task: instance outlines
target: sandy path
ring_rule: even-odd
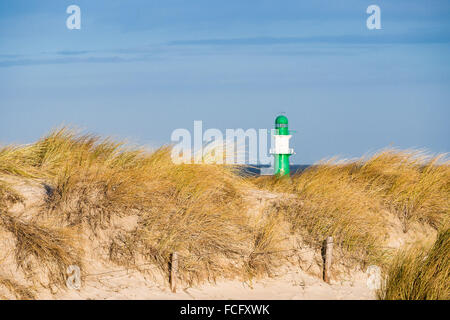
[[[255,281],[251,284],[235,280],[220,281],[215,284],[208,284],[192,287],[181,287],[176,294],[172,293],[166,284],[158,284],[159,281],[148,279],[141,273],[127,273],[109,275],[86,281],[80,290],[67,290],[49,298],[62,299],[93,299],[97,300],[110,299],[155,299],[162,300],[175,299],[198,300],[263,300],[267,299],[282,300],[336,300],[351,299],[359,300],[376,299],[375,292],[367,287],[366,283],[367,279],[364,274],[360,274],[357,280],[328,284],[317,278],[306,274],[300,270],[290,270],[283,275],[272,278],[268,278]]]

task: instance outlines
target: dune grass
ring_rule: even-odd
[[[339,161],[335,159],[324,161],[289,179],[278,179],[271,177],[262,177],[255,179],[254,183],[261,188],[295,195],[295,197],[288,197],[277,206],[276,210],[281,209],[292,226],[292,230],[303,235],[307,242],[319,244],[329,235],[334,236],[341,248],[365,262],[374,262],[383,260],[387,253],[382,248],[388,235],[385,211],[394,212],[402,222],[404,232],[407,232],[412,223],[417,222],[430,225],[437,230],[448,223],[450,216],[450,163],[444,155],[432,156],[420,151],[386,149],[372,156],[352,161]]]
[[[73,264],[82,265],[79,257],[79,253],[72,243],[75,237],[69,230],[59,229],[41,226],[35,222],[26,222],[5,213],[0,214],[0,226],[13,234],[15,241],[15,260],[18,266],[26,273],[32,273],[39,269],[44,269],[48,278],[48,282],[54,285],[62,285],[65,280],[67,267]]]
[[[36,216],[33,222],[20,220],[7,213],[8,203],[21,200],[6,184],[0,184],[0,209],[4,209],[0,222],[16,239],[16,260],[25,270],[26,260],[35,259],[47,265],[50,275],[61,282],[67,264],[82,263],[81,250],[73,239],[75,230],[96,235],[99,229],[108,229],[113,219],[136,215],[138,223],[130,230],[111,235],[108,246],[109,259],[116,264],[131,267],[143,260],[155,264],[167,276],[171,253],[175,251],[180,254],[180,279],[190,284],[220,277],[236,277],[251,278],[270,273],[274,267],[280,265],[285,257],[281,252],[287,239],[286,226],[292,234],[301,236],[304,242],[319,249],[324,239],[331,234],[344,257],[353,258],[363,264],[384,262],[386,253],[382,248],[389,233],[383,211],[395,212],[403,223],[405,232],[414,221],[439,229],[449,220],[449,192],[450,174],[449,163],[444,156],[434,157],[415,151],[386,150],[368,158],[345,162],[329,161],[320,163],[289,179],[260,178],[254,179],[244,178],[238,175],[235,167],[215,164],[195,165],[174,164],[171,160],[171,146],[164,147],[152,152],[108,139],[63,128],[55,131],[33,144],[20,147],[12,146],[0,149],[0,174],[31,177],[45,183],[47,197],[40,214],[56,221],[52,228],[36,223],[41,218]],[[280,201],[269,207],[260,215],[249,217],[245,190],[256,187],[284,194]]]
[[[180,267],[180,278],[190,283],[220,276],[233,276],[242,275],[244,269],[253,275],[268,269],[273,260],[267,259],[267,266],[261,266],[262,262],[254,263],[250,255],[254,246],[260,246],[254,235],[262,231],[252,228],[248,223],[242,189],[247,183],[235,173],[236,167],[220,165],[176,165],[171,161],[171,147],[163,147],[153,152],[148,152],[142,149],[129,147],[124,143],[101,138],[93,135],[84,135],[65,128],[53,132],[34,144],[21,148],[11,147],[3,149],[3,162],[0,172],[38,178],[44,181],[49,195],[41,212],[58,220],[58,225],[62,227],[79,228],[87,227],[95,234],[98,228],[104,229],[108,228],[112,218],[137,214],[138,220],[136,229],[111,239],[109,254],[112,261],[130,267],[140,258],[157,264],[163,272],[167,274],[171,253],[178,251],[184,260]],[[35,237],[40,237],[32,230],[26,230]],[[6,226],[10,222],[4,217]],[[55,248],[50,241],[48,247]],[[61,256],[61,260],[65,263],[65,257]],[[30,226],[18,224],[24,228]],[[21,156],[25,161],[18,161]]]
[[[0,148],[0,173],[5,174],[10,174],[22,176],[30,176],[32,171],[33,167],[32,159],[28,158],[29,156],[29,152],[32,147],[30,148],[26,146],[21,147],[13,146],[8,146]]]
[[[10,294],[17,299],[22,300],[32,300],[36,299],[36,294],[33,288],[28,287],[20,284],[16,281],[10,278],[6,277],[0,275],[0,287],[4,287],[7,291]],[[7,299],[9,298],[2,295],[0,295],[0,299]]]
[[[64,283],[65,277],[65,270],[71,264],[77,263],[81,264],[78,258],[79,254],[71,243],[74,238],[74,234],[71,234],[68,229],[60,228],[55,228],[40,225],[39,221],[24,221],[8,212],[9,208],[16,203],[24,201],[24,198],[4,182],[0,181],[0,230],[11,233],[15,242],[14,252],[17,265],[24,272],[29,274],[39,269],[44,269],[49,281],[56,285],[60,285]],[[25,298],[31,297],[23,287],[7,279],[1,279],[0,284],[10,289],[11,292]]]
[[[402,151],[389,149],[376,154],[367,160],[364,159],[357,164],[355,173],[358,178],[369,183],[372,189],[376,190],[383,201],[386,208],[395,211],[402,221],[405,233],[412,222],[420,222],[428,224],[437,229],[448,223],[450,216],[450,162],[444,154],[433,156],[422,151],[410,150]]]
[[[387,233],[385,225],[385,219],[380,212],[380,202],[367,188],[366,184],[353,181],[351,177],[339,166],[331,164],[325,164],[311,168],[299,176],[294,177],[290,180],[284,179],[275,182],[275,190],[286,192],[294,195],[285,198],[271,208],[269,208],[270,212],[281,212],[289,223],[291,227],[291,232],[301,236],[304,242],[314,247],[320,248],[327,236],[333,236],[337,249],[342,249],[345,258],[355,258],[360,263],[379,262],[384,253],[380,248]],[[274,184],[273,180],[268,182]]]
[[[418,245],[398,253],[393,262],[387,270],[387,276],[381,289],[378,293],[379,299],[394,300],[450,300],[450,229],[447,228],[439,234],[438,238],[432,246],[423,248],[423,245]]]
[[[24,200],[23,196],[22,196],[17,192],[11,188],[11,186],[7,183],[1,180],[0,181],[0,212],[5,211],[6,211],[9,206],[18,202],[23,202]]]

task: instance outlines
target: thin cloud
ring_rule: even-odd
[[[62,55],[66,55],[70,56],[75,55],[82,55],[94,52],[92,51],[85,50],[83,51],[66,50],[62,50],[55,53]]]
[[[81,63],[119,63],[124,62],[131,61],[131,59],[126,59],[118,57],[90,57],[88,58],[60,58],[38,59],[26,59],[10,60],[0,61],[0,67],[24,66],[41,65],[68,64]]]
[[[175,46],[185,46],[189,45],[194,46],[217,45],[222,46],[261,45],[279,45],[302,44],[312,43],[325,44],[362,44],[366,45],[375,44],[419,44],[442,43],[450,43],[450,34],[435,35],[418,35],[414,34],[394,35],[367,35],[348,35],[297,37],[260,37],[240,38],[218,39],[184,40],[177,40],[169,42],[168,45]]]
[[[187,51],[182,47],[211,47],[218,46],[234,48],[254,46],[267,47],[278,45],[278,49],[266,53],[273,55],[347,55],[356,53],[340,50],[335,47],[310,49],[306,50],[299,48],[289,47],[294,45],[305,44],[334,45],[345,46],[357,46],[361,49],[374,45],[419,44],[450,44],[450,34],[407,34],[397,35],[369,34],[363,35],[341,35],[298,37],[259,37],[216,39],[184,40],[171,41],[164,44],[137,48],[122,48],[101,51],[111,54],[115,56],[91,57],[82,57],[88,54],[100,51],[88,50],[62,50],[54,52],[55,57],[43,58],[18,59],[20,55],[11,54],[7,55],[0,55],[5,60],[0,60],[0,67],[26,66],[39,65],[84,63],[118,63],[140,61],[146,61],[159,55],[170,54],[188,55],[197,54],[214,54],[214,49]],[[258,54],[265,54],[264,51],[258,50]],[[180,49],[174,51],[176,47]]]
[[[10,59],[18,58],[22,55],[18,54],[0,54],[0,58],[3,58]]]

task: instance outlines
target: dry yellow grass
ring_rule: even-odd
[[[0,212],[5,211],[6,211],[9,206],[15,203],[19,202],[23,202],[24,200],[22,196],[11,188],[9,184],[1,180],[0,181]]]
[[[246,259],[245,264],[246,272],[249,278],[257,277],[261,275],[272,275],[277,267],[286,262],[286,249],[290,249],[285,242],[288,238],[288,235],[286,231],[286,223],[283,216],[279,212],[274,214],[264,215],[264,214],[255,216],[250,223],[253,227],[253,238],[251,246],[252,250]]]
[[[260,246],[255,240],[254,234],[262,231],[253,229],[248,223],[242,189],[246,182],[235,173],[235,168],[221,165],[175,165],[171,160],[171,147],[163,147],[151,153],[92,135],[82,135],[64,128],[54,132],[32,145],[21,148],[11,147],[3,150],[3,172],[36,177],[45,180],[49,194],[41,213],[57,219],[61,227],[89,228],[95,235],[97,228],[107,229],[113,216],[137,215],[139,219],[136,229],[111,239],[110,257],[112,261],[129,266],[138,258],[153,262],[166,272],[171,253],[177,251],[185,258],[180,268],[180,278],[190,283],[220,276],[236,276],[244,274],[243,270],[253,273],[263,272],[267,268],[261,267],[261,263],[250,263],[244,268],[254,245]],[[55,246],[50,240],[48,244],[51,253],[50,257],[56,257],[56,247],[62,247],[62,242]],[[27,229],[27,233],[20,233],[21,237],[31,235],[37,239],[41,236],[33,230]],[[12,225],[5,215],[4,225]],[[61,256],[62,265],[66,264],[65,257]],[[23,229],[30,225],[18,224]],[[17,161],[21,156],[27,161]],[[20,250],[27,250],[22,245]]]
[[[390,266],[387,271],[387,276],[382,288],[378,293],[380,299],[393,300],[450,300],[450,228],[440,233],[434,244],[430,247],[418,245],[403,251],[399,252]]]
[[[357,258],[359,262],[378,262],[384,251],[379,249],[387,233],[384,216],[380,213],[380,203],[367,189],[363,183],[356,182],[339,166],[331,164],[324,164],[312,168],[291,180],[276,182],[276,190],[287,190],[296,196],[289,197],[270,208],[271,212],[282,212],[286,220],[290,223],[292,233],[301,235],[304,242],[314,247],[320,248],[324,240],[329,236],[333,236],[337,247],[348,253],[347,257]]]
[[[25,146],[24,147],[9,146],[0,148],[0,173],[7,174],[11,174],[24,176],[28,176],[32,173],[30,171],[33,164],[29,158],[29,154],[30,148]]]
[[[6,277],[0,276],[0,287],[4,287],[15,298],[21,300],[32,300],[36,299],[36,294],[33,288],[21,285],[12,279]],[[1,299],[7,299],[9,298],[1,295],[0,296]]]
[[[433,156],[421,151],[409,150],[403,151],[388,149],[377,154],[367,160],[363,159],[358,164],[355,174],[360,179],[368,182],[372,189],[376,190],[384,201],[386,207],[395,211],[403,222],[404,231],[408,230],[410,224],[415,221],[426,223],[437,229],[448,222],[450,217],[450,163],[444,154]]]
[[[388,149],[380,152],[371,157],[352,161],[338,161],[334,159],[322,162],[289,179],[279,179],[263,177],[255,179],[255,184],[262,188],[279,192],[292,193],[297,196],[280,203],[275,211],[282,210],[292,226],[293,231],[302,234],[307,242],[319,244],[329,235],[333,235],[341,248],[364,261],[380,261],[387,253],[381,249],[388,234],[384,210],[396,213],[402,222],[404,233],[414,221],[427,224],[437,229],[448,223],[450,216],[450,164],[444,155],[430,156],[423,152]]]
[[[133,248],[129,253],[130,255],[141,254],[151,261],[155,261],[166,273],[171,252],[177,251],[185,258],[180,266],[184,280],[189,282],[214,277],[221,274],[232,274],[237,272],[232,260],[238,260],[246,247],[250,231],[246,225],[245,206],[238,188],[240,183],[239,179],[226,169],[220,166],[194,166],[186,165],[174,166],[170,161],[168,150],[160,150],[157,155],[168,168],[154,168],[156,175],[149,179],[150,183],[147,188],[150,199],[148,204],[142,206],[137,228],[127,238],[125,242],[125,248]]]
[[[32,272],[43,268],[47,273],[48,278],[51,283],[55,285],[60,285],[64,283],[65,279],[66,268],[70,265],[75,264],[81,265],[79,258],[79,254],[72,244],[74,237],[68,230],[52,228],[40,226],[35,222],[26,222],[21,220],[6,213],[0,214],[0,227],[13,234],[15,241],[15,260],[18,266],[26,273]]]
[[[450,175],[449,162],[443,157],[430,157],[420,152],[387,150],[367,159],[344,163],[333,161],[323,162],[290,179],[246,179],[238,175],[233,167],[221,165],[176,165],[171,160],[171,147],[166,147],[150,152],[89,134],[85,135],[63,128],[52,133],[33,144],[21,147],[10,146],[0,150],[0,173],[32,177],[45,183],[48,194],[39,216],[30,221],[23,221],[7,213],[9,204],[21,199],[6,184],[0,184],[0,208],[2,212],[0,224],[16,237],[16,260],[25,272],[27,261],[34,259],[47,267],[50,276],[60,283],[64,277],[63,273],[68,264],[81,263],[80,250],[74,241],[74,230],[95,236],[102,229],[108,229],[113,218],[131,215],[137,217],[137,224],[133,229],[112,235],[109,240],[109,259],[117,264],[132,267],[142,260],[155,264],[167,276],[171,253],[178,251],[181,257],[180,278],[187,283],[237,276],[249,278],[271,273],[274,267],[281,264],[285,256],[280,249],[285,249],[286,227],[293,235],[300,235],[304,242],[319,249],[326,236],[334,236],[337,248],[342,251],[344,258],[355,258],[359,263],[384,262],[386,253],[382,248],[388,235],[384,210],[395,212],[402,221],[405,232],[413,221],[428,224],[437,229],[446,224],[449,218],[449,192]],[[260,215],[247,216],[248,203],[244,198],[244,189],[254,186],[288,194]],[[42,216],[59,221],[51,228],[38,222]]]
[[[30,273],[39,269],[44,269],[47,274],[49,280],[56,285],[61,285],[64,281],[66,268],[71,264],[80,263],[78,254],[71,243],[75,237],[66,229],[62,228],[52,228],[40,225],[39,221],[24,221],[8,212],[9,208],[16,203],[24,201],[23,197],[5,183],[0,181],[0,229],[7,232],[11,233],[14,239],[15,246],[14,250],[16,264],[26,273]],[[20,294],[25,292],[24,288],[17,284],[6,279],[2,279],[1,284],[10,289],[18,289],[11,292]]]

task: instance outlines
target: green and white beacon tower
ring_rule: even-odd
[[[281,115],[276,118],[275,123],[275,129],[273,132],[273,147],[275,148],[270,149],[270,153],[274,155],[274,175],[281,176],[290,175],[290,164],[289,160],[290,156],[294,154],[294,150],[289,146],[289,142],[291,138],[290,131],[288,125],[288,119],[285,115]]]

